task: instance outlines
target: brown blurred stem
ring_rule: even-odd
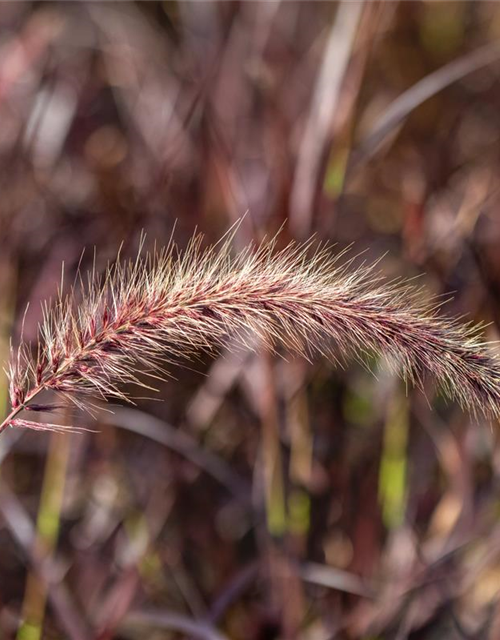
[[[396,98],[364,138],[353,153],[348,163],[347,174],[351,173],[354,168],[367,161],[374,155],[391,131],[399,125],[410,113],[424,102],[450,85],[468,75],[498,60],[500,56],[500,44],[497,40],[482,47],[455,60],[426,76]]]

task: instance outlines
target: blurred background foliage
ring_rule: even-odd
[[[197,228],[212,243],[246,213],[234,239],[236,249],[282,230],[281,241],[311,237],[348,247],[356,261],[381,259],[380,268],[390,278],[418,278],[423,293],[449,300],[442,312],[485,324],[485,337],[497,340],[500,317],[500,226],[498,176],[500,165],[500,3],[467,0],[458,2],[205,2],[4,2],[0,6],[0,357],[7,362],[10,335],[15,343],[24,320],[24,337],[35,342],[41,301],[55,296],[64,262],[64,278],[71,284],[78,266],[103,268],[118,250],[133,256],[144,230],[147,245],[167,243],[172,234],[182,248]],[[495,639],[500,637],[500,454],[498,426],[475,420],[438,396],[439,381],[429,380],[424,392],[408,389],[376,361],[367,369],[352,362],[341,368],[250,353],[229,343],[213,362],[202,358],[160,386],[156,399],[100,412],[96,421],[82,414],[66,418],[98,432],[82,435],[6,432],[0,440],[0,637],[20,639],[186,638],[251,640],[294,639]],[[0,403],[6,409],[6,380],[0,382]]]

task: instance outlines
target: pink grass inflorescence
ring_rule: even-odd
[[[340,266],[327,247],[311,252],[311,245],[293,245],[278,251],[275,242],[249,247],[233,258],[229,239],[219,247],[202,250],[200,237],[195,237],[185,252],[180,254],[173,244],[159,252],[128,262],[116,261],[101,278],[90,273],[87,284],[65,296],[61,295],[54,308],[45,307],[36,354],[23,342],[12,355],[10,370],[11,412],[0,427],[14,426],[40,428],[41,424],[17,417],[21,411],[49,411],[56,405],[34,403],[42,391],[58,392],[82,407],[88,395],[125,400],[124,385],[140,382],[135,372],[157,375],[167,364],[181,361],[200,351],[214,351],[231,336],[239,336],[241,341],[273,350],[280,346],[309,358],[320,352],[336,362],[352,355],[363,358],[374,353],[382,355],[408,380],[420,386],[426,373],[434,374],[446,394],[474,413],[498,416],[500,412],[500,363],[488,344],[481,340],[480,330],[440,315],[438,306],[423,302],[417,289],[403,283],[387,283],[370,267]]]

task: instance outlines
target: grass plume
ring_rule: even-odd
[[[468,410],[495,416],[500,414],[500,369],[498,359],[481,339],[479,330],[440,315],[438,306],[422,302],[418,289],[384,281],[372,267],[341,267],[326,247],[311,254],[311,245],[291,245],[278,252],[274,242],[249,247],[233,258],[229,239],[219,246],[203,250],[199,235],[182,254],[173,244],[153,255],[140,256],[133,262],[116,261],[101,278],[91,273],[86,284],[59,299],[53,309],[45,306],[36,355],[25,343],[12,353],[10,369],[11,412],[0,426],[41,427],[40,423],[16,417],[23,411],[51,411],[56,405],[34,403],[42,390],[56,391],[83,407],[87,396],[124,399],[124,384],[138,383],[137,370],[153,374],[167,364],[178,362],[200,351],[212,352],[234,335],[255,340],[273,351],[278,346],[310,358],[319,353],[335,361],[349,356],[362,357],[373,352],[386,356],[402,376],[420,386],[426,373],[434,374],[447,394]]]

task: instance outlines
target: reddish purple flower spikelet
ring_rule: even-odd
[[[18,418],[11,420],[9,424],[14,427],[40,431],[48,431],[60,433],[77,433],[90,432],[95,433],[92,430],[79,427],[69,426],[65,426],[57,424],[45,423],[31,421]]]
[[[347,267],[339,267],[325,248],[308,257],[311,247],[292,245],[276,253],[274,243],[249,248],[231,259],[229,240],[220,248],[201,251],[201,239],[196,237],[182,256],[173,245],[156,255],[112,266],[102,279],[92,277],[78,304],[74,293],[58,301],[54,309],[45,311],[36,359],[23,344],[11,360],[10,387],[12,410],[26,407],[41,390],[48,389],[63,393],[80,406],[82,397],[96,393],[105,397],[126,398],[120,388],[123,383],[139,383],[134,373],[138,368],[153,373],[166,363],[178,362],[200,350],[210,351],[224,343],[229,335],[238,334],[244,343],[249,335],[271,350],[279,345],[308,357],[319,351],[335,361],[340,357],[375,352],[386,356],[406,378],[419,385],[427,372],[435,375],[448,395],[457,399],[465,409],[499,416],[500,399],[500,369],[498,360],[474,329],[438,315],[436,309],[419,301],[417,291],[407,286],[386,283],[368,266],[350,272]]]

